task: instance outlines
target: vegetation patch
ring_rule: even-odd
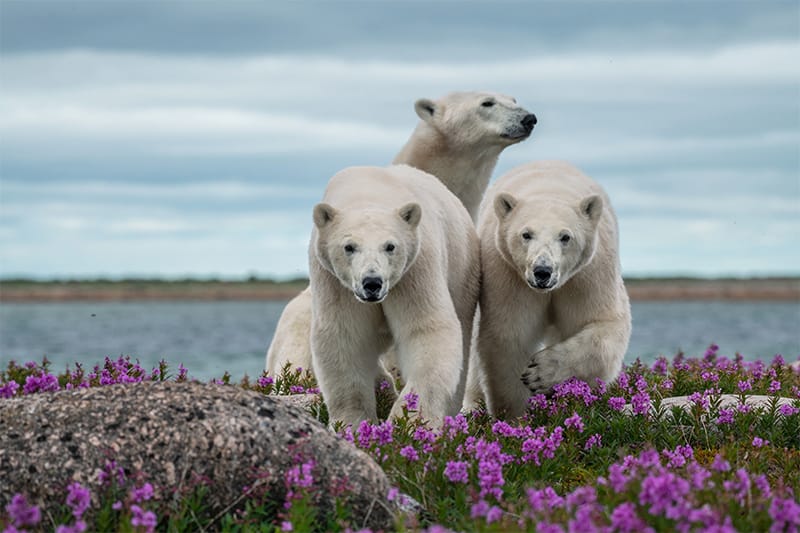
[[[661,358],[649,367],[638,362],[626,367],[615,384],[587,384],[573,379],[556,387],[552,394],[531,397],[529,413],[522,419],[502,422],[480,411],[448,418],[442,428],[431,428],[408,417],[339,430],[341,437],[371,455],[395,485],[387,496],[408,511],[397,516],[397,530],[460,531],[797,531],[800,527],[800,374],[777,355],[771,363],[743,361],[742,356],[724,357],[713,344],[701,358]],[[95,494],[76,483],[64,488],[63,513],[45,517],[36,502],[19,493],[0,510],[0,525],[7,531],[336,531],[359,530],[360,525],[350,520],[344,492],[333,515],[317,513],[308,490],[319,473],[314,462],[300,457],[282,480],[287,490],[280,495],[265,492],[256,477],[227,511],[210,516],[203,501],[214,488],[213,480],[195,478],[191,484],[171,488],[172,498],[155,501],[145,472],[123,472],[110,460],[102,474],[104,491]],[[173,374],[165,362],[150,371],[125,357],[86,369],[80,365],[52,374],[49,363],[11,363],[0,374],[0,400],[58,390],[135,382],[191,379],[183,366]],[[277,376],[262,375],[233,384],[227,375],[213,381],[221,386],[238,386],[268,394],[311,394],[308,410],[324,424],[328,416],[310,372],[286,368]],[[379,414],[385,416],[391,405],[390,384],[378,388]],[[662,406],[664,397],[689,396],[688,408]],[[407,416],[417,409],[414,394],[404,397]],[[754,407],[746,401],[751,395],[766,395],[769,401]],[[721,402],[722,394],[734,394],[740,400],[734,404]]]

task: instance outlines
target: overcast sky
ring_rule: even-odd
[[[0,277],[155,276],[305,276],[312,210],[330,176],[347,165],[388,164],[417,124],[412,102],[456,90],[492,90],[512,95],[540,119],[532,138],[503,152],[495,175],[530,160],[560,158],[574,162],[606,188],[620,219],[622,264],[625,275],[800,275],[800,5],[797,1],[539,2],[196,2],[0,1]]]

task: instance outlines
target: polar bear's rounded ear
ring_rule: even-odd
[[[517,200],[511,195],[507,193],[499,193],[494,200],[494,207],[497,217],[501,220],[505,218],[514,208],[517,204]]]
[[[412,202],[401,207],[398,211],[400,218],[410,225],[412,228],[416,228],[420,221],[421,217],[421,208],[419,204]]]
[[[325,203],[319,203],[314,207],[313,214],[314,223],[319,228],[323,227],[335,218],[337,212],[335,208]]]
[[[591,195],[586,197],[581,201],[579,209],[581,214],[587,217],[591,222],[596,223],[599,219],[603,210],[603,200],[601,196],[597,195]]]
[[[434,115],[436,111],[436,104],[431,100],[426,98],[422,98],[415,102],[415,110],[420,119],[426,122],[430,121]]]

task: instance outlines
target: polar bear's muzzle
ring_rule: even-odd
[[[522,140],[530,136],[537,122],[536,115],[529,113],[524,115],[519,122],[511,124],[501,135],[501,137],[511,140]]]
[[[555,288],[558,283],[558,273],[554,271],[552,267],[548,265],[536,264],[533,269],[527,272],[526,281],[531,288],[537,290],[542,290],[546,291]]]
[[[355,292],[356,297],[363,302],[376,303],[382,301],[388,292],[388,288],[386,283],[381,277],[375,276],[366,276],[361,280],[361,285]]]

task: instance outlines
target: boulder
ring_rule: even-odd
[[[345,500],[354,526],[376,529],[393,529],[393,511],[386,497],[391,486],[383,471],[368,455],[332,433],[297,406],[240,387],[186,382],[146,382],[31,395],[0,401],[0,508],[4,508],[17,491],[26,494],[28,501],[50,510],[64,503],[67,485],[75,481],[92,490],[93,496],[102,492],[99,474],[112,459],[129,477],[140,475],[154,486],[156,499],[169,499],[176,488],[184,488],[198,478],[211,480],[206,503],[214,513],[243,506],[251,489],[283,502],[287,491],[286,472],[300,463],[313,460],[313,486],[308,490],[323,517],[334,509],[334,496]]]

